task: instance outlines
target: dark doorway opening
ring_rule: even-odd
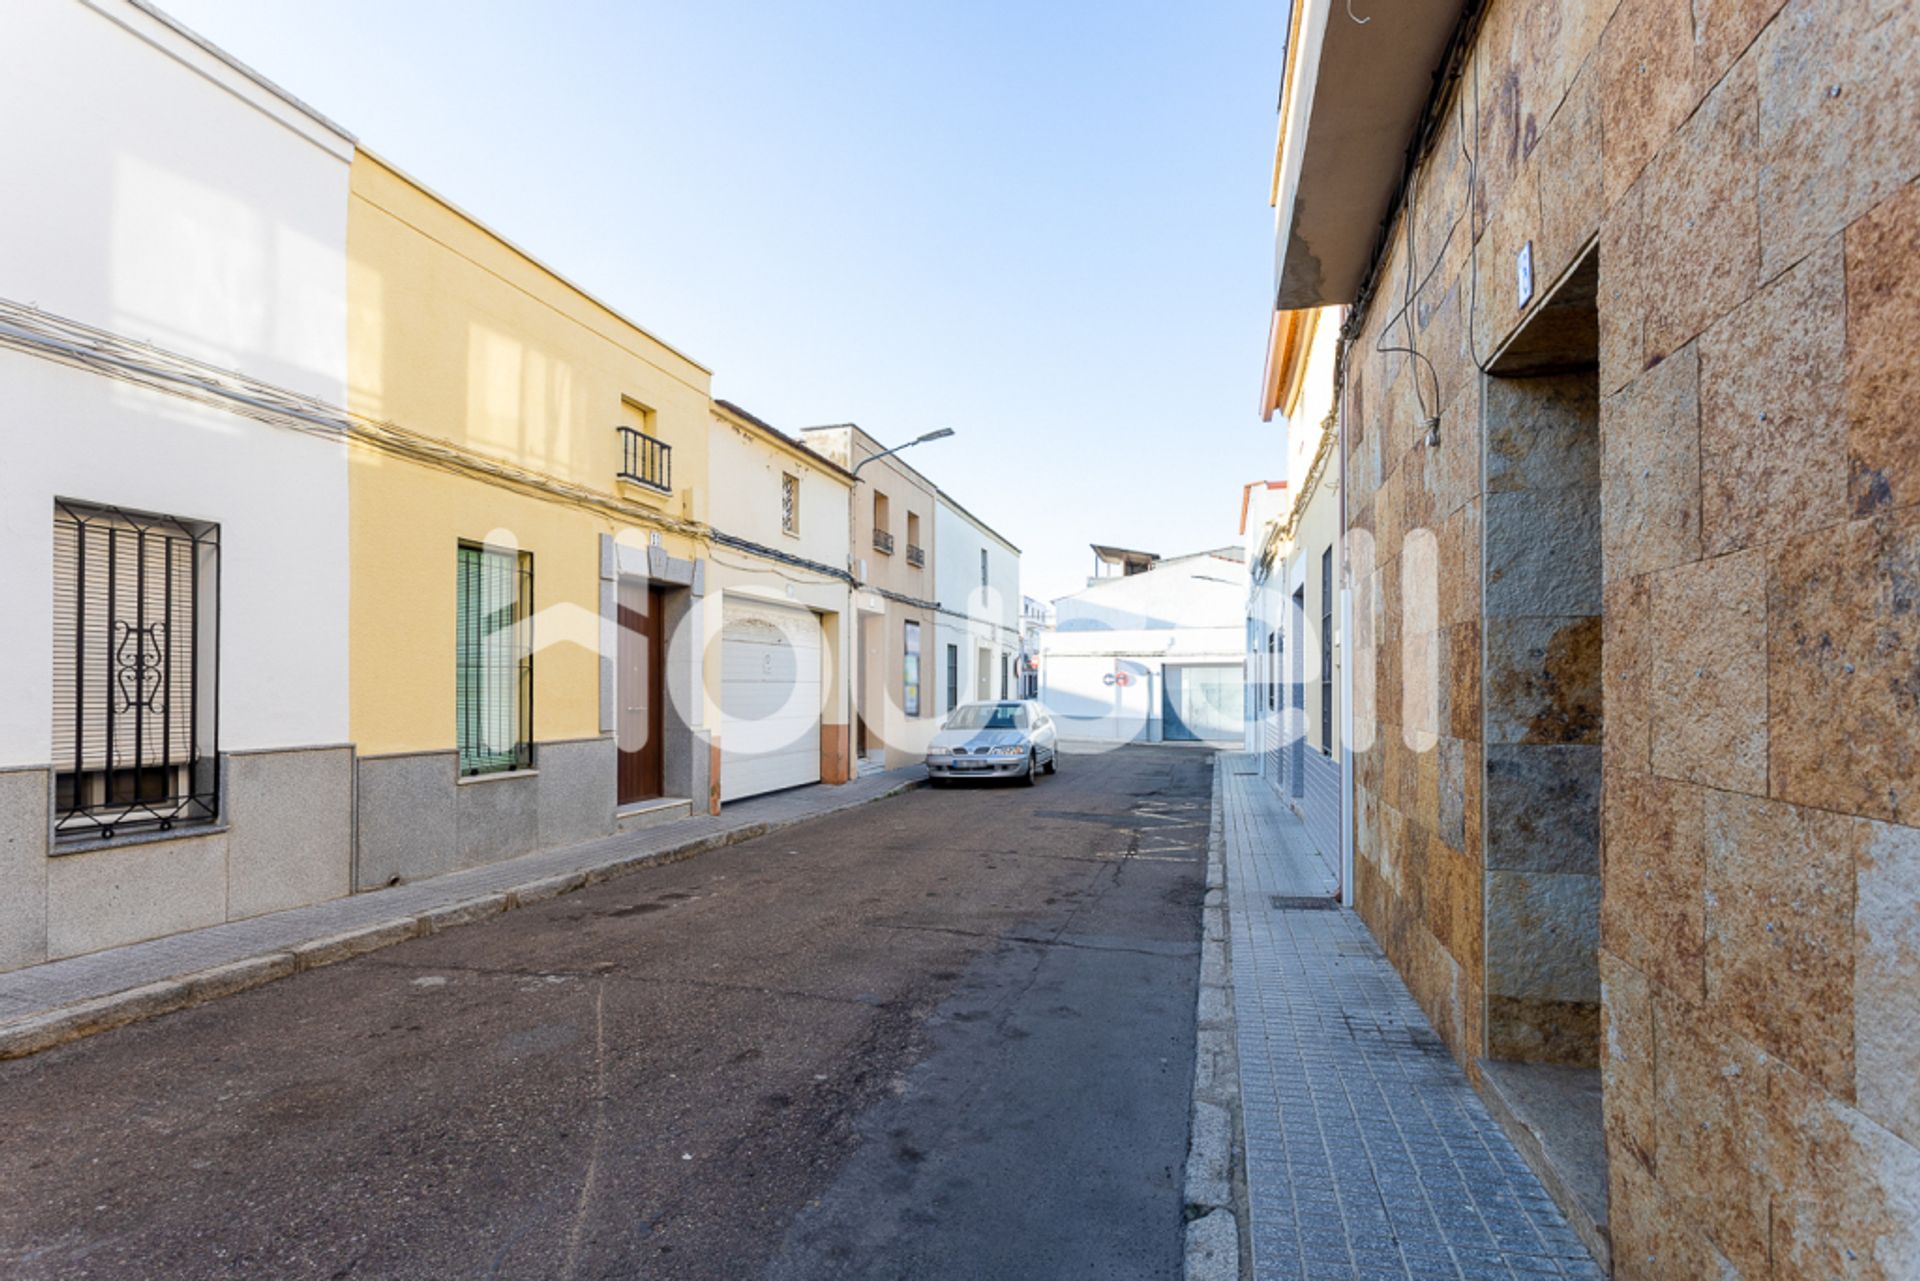
[[[617,719],[618,771],[618,802],[623,805],[658,798],[664,795],[664,614],[662,593],[641,580],[621,579],[618,591],[618,685],[619,715]]]

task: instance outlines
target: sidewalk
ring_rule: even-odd
[[[1224,752],[1217,758],[1216,798],[1223,810],[1231,973],[1238,1054],[1250,1243],[1255,1277],[1307,1281],[1523,1281],[1530,1278],[1600,1279],[1603,1275],[1456,1064],[1359,918],[1350,910],[1322,906],[1338,885],[1335,874],[1246,754]]]
[[[553,897],[654,864],[665,863],[910,790],[925,782],[925,767],[912,765],[836,786],[818,785],[728,804],[720,817],[702,815],[425,880],[0,974],[0,1060],[31,1054],[73,1039],[197,1004],[284,977]]]

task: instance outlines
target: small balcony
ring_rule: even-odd
[[[895,542],[893,535],[885,530],[877,528],[873,531],[873,546],[877,551],[890,555],[894,552]]]
[[[907,562],[913,567],[924,567],[926,554],[923,548],[915,545],[909,544],[906,551]]]
[[[672,493],[671,468],[672,446],[632,428],[618,427],[622,451],[622,462],[617,479],[665,494]]]

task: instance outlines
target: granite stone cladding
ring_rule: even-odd
[[[1920,1267],[1920,667],[1920,430],[1912,411],[1920,388],[1920,6],[1888,0],[1491,0],[1469,31],[1467,54],[1385,235],[1373,299],[1353,318],[1344,391],[1354,624],[1355,907],[1449,1051],[1472,1075],[1481,1057],[1550,1057],[1583,1037],[1603,1076],[1616,1277],[1913,1278]],[[1597,254],[1597,364],[1584,387],[1479,373],[1584,255]],[[1539,286],[1529,307],[1514,306],[1513,260],[1530,244]],[[1583,441],[1554,428],[1585,397],[1598,431]],[[1424,418],[1440,418],[1439,445],[1426,444]]]

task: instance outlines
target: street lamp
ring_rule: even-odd
[[[859,471],[867,464],[877,460],[903,451],[915,445],[953,436],[955,433],[953,428],[941,428],[926,433],[900,445],[879,452],[859,461],[852,469],[852,475],[857,479]]]
[[[848,531],[850,540],[857,523],[856,514],[857,492],[860,470],[869,463],[901,452],[916,445],[953,436],[956,432],[951,428],[940,428],[925,433],[900,445],[876,453],[855,463],[850,472],[853,482],[849,487],[849,524]],[[850,688],[851,716],[856,723],[865,719],[860,690]],[[848,569],[855,588],[860,586],[865,576],[852,572],[862,563],[849,546]],[[861,643],[859,636],[858,607],[855,603],[855,646]],[[851,450],[851,436],[848,444]]]

